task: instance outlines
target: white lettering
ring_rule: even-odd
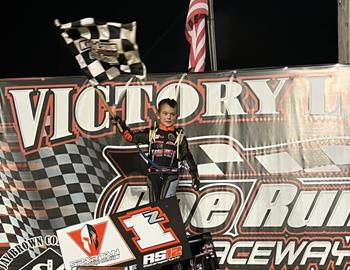
[[[276,99],[279,94],[280,94],[281,90],[289,78],[280,78],[279,77],[277,87],[276,85],[275,89],[273,93],[268,84],[268,82],[272,80],[271,79],[249,80],[247,80],[243,81],[249,85],[251,89],[259,100],[259,110],[255,113],[258,114],[279,114],[279,113],[276,109]]]
[[[235,82],[211,82],[202,84],[206,86],[206,108],[205,112],[202,116],[224,116],[226,111],[230,115],[243,115],[247,114],[243,109],[238,98],[242,91],[242,87],[239,83]],[[223,91],[226,94],[222,95]]]

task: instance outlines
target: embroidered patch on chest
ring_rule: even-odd
[[[169,133],[168,136],[168,140],[174,142],[175,140],[176,139],[174,134],[173,133]]]

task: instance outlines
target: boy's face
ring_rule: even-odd
[[[159,110],[157,114],[159,118],[161,124],[167,127],[169,127],[173,126],[176,122],[178,116],[177,115],[176,110],[177,109],[173,108],[167,104],[163,104]]]

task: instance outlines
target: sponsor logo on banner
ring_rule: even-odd
[[[57,231],[63,258],[66,270],[73,270],[80,266],[106,266],[121,265],[131,269],[142,269],[156,265],[162,265],[190,258],[190,248],[186,236],[184,227],[181,219],[179,219],[180,213],[176,198],[174,197],[162,201],[133,209],[133,210],[117,213],[80,224],[71,226]]]
[[[129,243],[130,248],[132,248],[136,257],[137,269],[143,269],[177,262],[188,259],[191,255],[190,247],[186,235],[184,226],[180,214],[179,206],[175,197],[160,200],[160,201],[113,214],[110,217],[114,222],[123,232],[124,239]]]
[[[179,258],[183,255],[182,250],[182,246],[177,246],[164,250],[162,250],[148,254],[143,256],[143,263],[144,267],[147,267],[162,264],[162,263],[171,261],[175,260]]]
[[[104,236],[106,228],[107,222],[103,222],[103,223],[91,225],[89,224],[85,224],[82,228],[75,231],[69,232],[68,234],[75,242],[86,254],[88,256],[95,256],[99,254],[100,249],[102,245],[102,241],[104,240]]]
[[[77,266],[105,266],[128,262],[135,259],[134,255],[118,230],[108,216],[92,221],[68,227],[57,231],[63,258],[66,270],[71,270],[76,269]]]
[[[163,225],[169,225],[169,220],[166,214],[158,207],[147,207],[141,209],[129,212],[125,215],[118,217],[119,220],[124,227],[126,231],[130,231],[133,235],[132,240],[140,252],[144,252],[148,251],[162,248],[170,246],[179,243],[180,241],[177,236],[171,228],[167,228]]]
[[[56,235],[47,235],[45,236],[39,236],[27,239],[19,244],[12,247],[5,252],[0,258],[0,269],[3,270],[17,269],[22,270],[35,270],[35,266],[37,270],[46,269],[37,267],[48,267],[48,270],[51,268],[53,270],[63,270],[63,262],[62,258],[59,253],[53,250],[51,247],[58,249],[59,242]],[[34,259],[32,259],[34,256],[31,255],[35,253],[38,254]],[[42,253],[38,252],[39,249],[45,249]]]
[[[44,252],[20,269],[18,270],[64,270],[63,260],[60,254],[59,254],[55,251],[53,249],[49,248]]]

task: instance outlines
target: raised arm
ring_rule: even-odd
[[[121,133],[124,139],[132,143],[138,144],[140,143],[144,144],[145,143],[149,143],[149,131],[148,129],[143,131],[134,132],[130,130],[130,128],[126,125],[125,121],[118,116],[110,117],[110,118],[111,123],[115,125],[120,133]]]

